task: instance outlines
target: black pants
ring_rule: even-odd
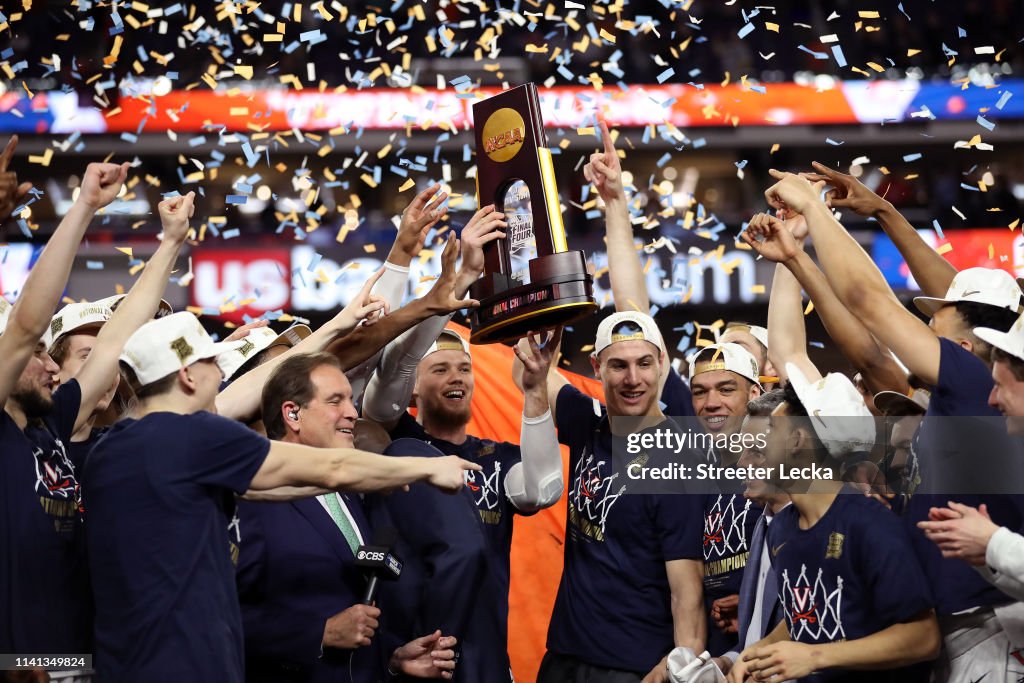
[[[588,664],[572,656],[553,653],[548,651],[542,660],[538,674],[537,683],[640,683],[643,676],[634,672],[606,668]]]

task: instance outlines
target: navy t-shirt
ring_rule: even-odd
[[[0,581],[0,653],[87,653],[91,651],[91,603],[85,557],[80,488],[74,468],[67,456],[65,446],[70,440],[81,402],[81,391],[77,381],[71,380],[53,394],[53,409],[44,420],[21,430],[5,410],[0,410]]]
[[[234,511],[234,493],[244,493],[267,456],[271,443],[237,422],[206,412],[184,415],[162,412],[116,423],[88,455],[82,480],[89,513],[87,532],[92,583],[97,605],[95,636],[97,679],[109,682],[155,680],[242,681],[244,676],[242,623],[229,548],[228,525]]]
[[[689,387],[674,368],[669,368],[668,375],[660,397],[664,414],[668,416],[695,416],[691,392]]]
[[[907,532],[898,517],[877,502],[846,486],[814,527],[805,530],[799,528],[799,512],[794,504],[779,512],[768,529],[768,542],[778,580],[779,597],[792,641],[810,644],[859,639],[908,620],[933,606],[925,576],[908,543]],[[811,675],[801,681],[928,681],[927,667],[914,666],[885,671],[857,672],[830,670]]]
[[[83,441],[68,441],[66,448],[68,456],[74,467],[77,472],[82,472],[84,467],[84,462],[88,454],[99,440],[105,435],[109,427],[91,428],[89,437]]]
[[[612,439],[608,419],[601,414],[600,404],[568,385],[559,392],[556,409],[559,440],[570,448],[570,474],[563,572],[548,633],[547,648],[554,653],[570,655],[592,665],[647,674],[675,645],[666,562],[683,559],[702,560],[703,495],[627,494],[628,484],[612,472]]]
[[[722,493],[706,495],[704,502],[703,557],[704,561],[704,601],[708,611],[707,650],[713,656],[720,656],[738,645],[738,634],[726,634],[711,620],[710,611],[714,601],[727,596],[739,594],[744,570],[750,554],[749,542],[758,519],[764,509],[742,496],[743,482],[728,480],[721,481]]]
[[[406,411],[390,433],[392,439],[413,438],[426,442],[447,455],[455,455],[483,466],[482,472],[468,472],[467,484],[475,503],[494,561],[490,563],[501,590],[499,617],[501,624],[507,624],[508,612],[508,596],[510,580],[510,558],[513,529],[513,516],[521,513],[505,494],[505,479],[510,469],[522,460],[521,450],[517,444],[487,440],[468,435],[465,441],[458,445],[432,436]]]
[[[1024,451],[1018,441],[1007,436],[1004,425],[990,419],[999,416],[999,412],[987,404],[993,385],[990,370],[976,356],[950,340],[940,339],[941,354],[938,382],[933,391],[927,413],[912,443],[911,466],[919,468],[921,481],[907,506],[905,517],[915,553],[921,565],[928,568],[928,578],[938,614],[946,615],[980,606],[994,606],[1009,603],[1011,599],[986,581],[968,564],[960,560],[943,558],[936,544],[926,538],[916,523],[927,519],[929,507],[943,507],[951,500],[976,507],[985,502],[994,523],[1019,531],[1024,521],[1024,502],[1021,496],[989,494],[956,494],[958,484],[963,484],[964,464],[985,477],[993,471],[978,458],[999,453],[1000,468],[1008,462],[1019,464],[1024,461]],[[987,422],[968,425],[967,417],[988,417]],[[1017,474],[1003,471],[1002,475],[1012,481],[1022,481]],[[1006,458],[1005,454],[1014,452],[1020,456]]]

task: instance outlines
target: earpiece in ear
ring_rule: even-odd
[[[298,412],[297,410],[293,410],[289,412],[289,418],[292,420],[297,420],[298,418]]]

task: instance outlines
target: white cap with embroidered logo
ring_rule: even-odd
[[[98,300],[92,303],[108,306],[113,312],[127,296],[127,294],[117,294]],[[164,317],[174,312],[172,306],[165,300],[161,299],[156,313],[153,318]]]
[[[141,386],[148,385],[176,372],[181,368],[205,359],[216,358],[229,351],[239,348],[245,340],[215,343],[202,326],[196,316],[188,312],[179,312],[165,317],[149,321],[140,328],[129,338],[120,357],[135,373]]]
[[[1003,270],[980,267],[974,267],[958,272],[949,287],[944,298],[926,297],[914,297],[914,304],[921,312],[932,317],[938,309],[946,305],[962,302],[970,302],[1008,309],[1018,313],[1020,308],[1022,292],[1020,286],[1012,275]]]
[[[56,315],[51,319],[51,323],[43,337],[43,341],[48,350],[52,349],[55,343],[63,336],[85,327],[105,324],[112,317],[113,311],[106,305],[96,302],[82,302],[69,304],[60,309]]]
[[[832,457],[841,458],[856,452],[870,451],[874,446],[876,435],[875,421],[861,395],[848,377],[839,373],[830,373],[816,382],[811,383],[794,363],[786,363],[786,369],[790,382],[807,412],[815,432]]]
[[[690,382],[698,375],[707,372],[721,370],[729,371],[739,375],[760,386],[759,368],[756,359],[742,346],[737,343],[728,342],[706,346],[687,358],[689,366],[689,378]]]
[[[593,354],[595,356],[612,344],[624,341],[640,340],[647,341],[655,345],[664,353],[665,349],[663,338],[655,321],[651,316],[637,311],[623,311],[614,313],[602,320],[598,327]],[[624,331],[622,327],[630,327],[630,331]]]
[[[992,328],[979,327],[973,329],[974,333],[978,338],[996,348],[1020,360],[1024,360],[1024,315],[1021,315],[1006,333]]]
[[[244,364],[264,350],[279,345],[293,347],[312,333],[311,328],[303,324],[295,324],[279,334],[269,327],[256,328],[249,331],[248,335],[242,339],[242,345],[233,351],[226,353],[217,360],[224,374],[226,379],[231,379]]]
[[[470,346],[468,342],[456,331],[452,329],[444,329],[438,337],[436,341],[430,346],[424,356],[425,357],[437,351],[452,350],[456,351],[461,350],[471,357]]]
[[[7,300],[0,296],[0,335],[2,335],[8,322],[11,311],[13,307]]]

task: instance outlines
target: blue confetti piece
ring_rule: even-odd
[[[828,60],[828,54],[821,52],[817,52],[810,49],[803,45],[799,45],[798,48],[808,54],[812,55],[815,59],[822,60]]]
[[[306,270],[311,273],[314,272],[319,265],[322,259],[322,255],[318,252],[313,254],[309,264],[307,265]]]
[[[972,191],[979,192],[980,192],[980,188],[974,186],[968,185],[964,183],[960,183],[961,188]]]
[[[995,106],[997,110],[1002,110],[1009,100],[1014,94],[1006,90],[1002,95],[998,101]]]
[[[978,115],[976,121],[979,125],[988,130],[991,131],[995,128],[996,124],[987,120],[987,119],[980,115]]]
[[[810,341],[809,340],[808,345],[815,348],[821,348],[821,349],[825,348],[825,344],[823,342],[817,341]]]
[[[830,138],[826,138],[826,143],[835,146],[840,146],[846,142],[844,141],[837,141],[833,140]]]
[[[835,45],[830,48],[839,67],[847,67],[847,62],[845,56],[840,45]]]
[[[240,232],[239,228],[232,228],[234,229],[225,230],[222,235],[222,239],[231,239],[239,236]]]
[[[227,195],[226,200],[226,204],[245,204],[247,201],[247,197],[244,195]]]
[[[738,32],[737,35],[740,39],[743,39],[753,31],[755,27],[753,23],[745,23]]]
[[[958,52],[951,49],[944,43],[942,43],[941,47],[944,54],[948,57],[957,56]]]
[[[661,156],[656,163],[657,167],[662,168],[671,158],[671,154],[667,152]]]
[[[914,153],[903,156],[903,161],[909,163],[921,159],[923,155],[922,153]]]
[[[86,261],[86,266],[88,270],[103,270],[104,266],[103,262],[99,261]]]
[[[567,80],[571,81],[574,80],[574,76],[572,72],[563,65],[560,65],[557,70],[560,75]]]
[[[957,25],[958,37],[959,38],[963,38],[967,37],[967,31],[961,27]]]
[[[911,17],[906,12],[904,9],[902,2],[897,4],[897,9],[908,19],[906,20],[911,21]]]
[[[940,239],[945,239],[944,234],[938,220],[933,218],[933,228],[937,234]]]
[[[759,85],[750,85],[749,87],[751,91],[761,94],[766,94],[766,87]]]
[[[134,134],[126,132],[123,132],[120,137],[124,141],[134,144],[138,142],[138,136]]]

